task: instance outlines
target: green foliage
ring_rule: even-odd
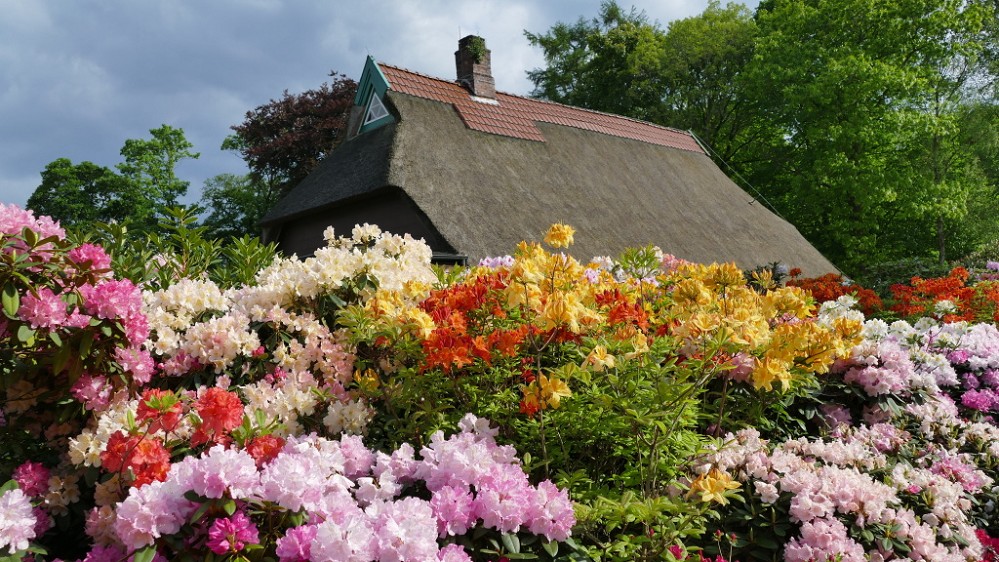
[[[165,211],[165,217],[159,220],[157,230],[152,232],[131,228],[131,223],[105,223],[96,225],[94,231],[78,234],[79,241],[98,241],[112,259],[112,268],[118,275],[127,278],[149,290],[163,289],[182,278],[208,278],[223,288],[252,283],[257,272],[271,263],[277,254],[276,244],[264,244],[257,238],[244,235],[224,242],[210,236],[207,227],[197,225],[197,219],[192,210],[176,207]]]
[[[221,174],[206,180],[202,195],[201,204],[209,213],[202,223],[211,237],[222,239],[257,235],[260,229],[256,224],[277,200],[276,193],[249,175]]]
[[[890,295],[890,286],[897,284],[909,284],[912,278],[917,276],[925,279],[943,277],[947,275],[952,268],[951,264],[941,264],[938,260],[930,258],[907,258],[898,260],[870,264],[859,271],[856,281],[860,285],[872,289],[881,296],[886,297]]]
[[[58,219],[64,227],[88,227],[94,223],[126,219],[129,212],[123,192],[125,185],[123,178],[110,169],[88,162],[73,164],[69,159],[60,158],[48,164],[41,174],[42,182],[27,200],[27,207],[37,213]]]
[[[178,198],[186,194],[188,183],[176,177],[175,168],[183,159],[198,158],[198,154],[191,151],[192,145],[186,139],[182,130],[163,124],[160,128],[150,130],[151,139],[127,139],[120,152],[125,161],[116,165],[118,172],[89,162],[74,164],[66,158],[60,158],[48,164],[42,172],[42,183],[28,199],[28,208],[40,214],[48,215],[65,226],[81,230],[93,229],[100,222],[131,221],[134,228],[147,228],[155,224],[156,217],[163,216],[167,208],[178,205]]]
[[[756,181],[789,219],[834,262],[849,270],[868,261],[902,257],[886,239],[902,225],[916,221],[943,237],[938,222],[965,217],[968,199],[978,179],[972,161],[962,158],[957,112],[963,93],[958,77],[948,75],[948,70],[977,51],[975,36],[988,9],[979,3],[897,2],[852,1],[844,6],[798,0],[768,3],[757,12],[760,33],[753,62],[746,70],[747,96],[761,102],[762,116],[782,135],[770,171]]]
[[[148,220],[162,213],[165,209],[177,206],[179,197],[185,195],[189,184],[176,176],[175,168],[182,160],[199,158],[200,154],[191,151],[193,145],[185,138],[183,130],[165,124],[150,130],[151,139],[127,139],[120,152],[125,161],[116,166],[123,178],[127,179],[127,200],[136,206],[132,216],[139,221]]]
[[[535,85],[534,95],[553,101],[649,120],[655,119],[661,94],[661,57],[664,47],[664,35],[658,25],[650,23],[644,13],[626,12],[615,2],[602,2],[598,17],[588,21],[581,18],[573,25],[558,23],[545,34],[525,33],[531,44],[543,48],[547,68],[528,71],[528,77]]]
[[[868,263],[915,257],[958,258],[998,235],[999,222],[992,211],[999,184],[996,144],[996,89],[997,17],[995,5],[984,0],[965,2],[849,0],[846,4],[811,0],[764,0],[753,16],[742,5],[710,3],[702,14],[670,23],[665,32],[636,11],[626,12],[614,2],[603,2],[596,18],[556,24],[545,33],[525,33],[532,44],[542,49],[546,67],[529,71],[535,96],[693,131],[711,150],[711,155],[751,193],[762,195],[832,261],[851,275]]]

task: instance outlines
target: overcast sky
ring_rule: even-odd
[[[181,128],[202,157],[179,164],[177,174],[191,184],[186,202],[198,200],[204,180],[220,173],[246,173],[245,163],[235,154],[219,150],[232,125],[240,123],[247,111],[289,92],[296,93],[320,86],[332,69],[358,80],[367,54],[382,62],[439,77],[454,79],[454,55],[459,37],[472,33],[483,36],[492,53],[492,65],[498,91],[526,95],[532,88],[524,72],[543,65],[542,53],[528,44],[523,31],[544,32],[556,23],[594,17],[599,12],[600,0],[325,0],[94,0],[90,1],[0,0],[0,202],[23,205],[40,182],[40,173],[50,161],[62,157],[112,167],[121,161],[119,152],[126,138],[149,138],[149,130],[165,124]],[[708,0],[619,0],[624,8],[633,6],[664,27],[669,21],[701,13]]]

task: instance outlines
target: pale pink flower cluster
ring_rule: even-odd
[[[801,528],[801,536],[793,538],[784,546],[784,562],[813,562],[834,559],[840,562],[864,562],[868,560],[862,546],[848,536],[846,527],[839,521],[833,518],[821,518],[804,523]]]
[[[15,205],[6,205],[0,202],[0,235],[5,234],[19,236],[25,228],[35,231],[41,239],[53,236],[60,238],[65,238],[65,232],[57,222],[46,216],[35,217],[34,213],[29,210],[22,209]],[[39,248],[43,260],[46,256],[45,247]]]
[[[915,368],[908,355],[896,342],[889,340],[855,347],[851,355],[851,362],[855,364],[842,375],[845,382],[860,384],[869,395],[874,396],[887,394],[906,395],[910,394],[911,374]]]
[[[507,532],[525,531],[545,536],[549,540],[566,540],[575,521],[572,506],[565,491],[546,481],[535,487],[530,484],[512,448],[497,445],[488,423],[469,414],[462,421],[462,431],[447,439],[438,431],[416,460],[412,446],[404,445],[390,455],[369,451],[358,436],[342,435],[337,442],[317,436],[289,437],[279,455],[259,468],[247,452],[215,446],[199,457],[188,457],[171,466],[166,480],[131,489],[127,498],[118,505],[113,526],[120,543],[128,549],[145,547],[161,536],[177,534],[197,505],[184,497],[189,491],[210,499],[229,497],[249,504],[271,502],[291,512],[305,511],[308,524],[288,530],[276,545],[281,561],[314,560],[400,561],[445,559],[466,560],[468,555],[452,548],[440,554],[437,538],[463,534],[479,525]],[[405,488],[420,480],[431,493],[430,501],[404,495]]]
[[[5,547],[10,555],[29,547],[29,541],[35,537],[36,515],[29,499],[21,489],[15,488],[0,494],[0,553]]]
[[[704,461],[745,480],[764,503],[786,501],[791,520],[801,525],[800,534],[785,545],[785,561],[797,561],[836,559],[839,555],[843,560],[890,559],[888,554],[875,551],[864,553],[862,547],[848,534],[844,522],[862,527],[873,525],[894,526],[893,536],[912,548],[912,560],[953,561],[973,559],[982,551],[967,515],[971,508],[969,494],[962,484],[962,478],[977,486],[992,484],[985,475],[969,466],[963,457],[954,458],[945,453],[936,455],[937,461],[929,468],[918,468],[901,462],[891,467],[890,485],[876,480],[866,472],[888,468],[884,451],[897,450],[907,439],[899,429],[888,430],[883,426],[844,428],[830,441],[797,439],[773,446],[763,440],[755,429],[749,429],[727,436],[725,444]],[[929,512],[919,517],[903,503],[900,493],[928,499]],[[951,544],[957,535],[970,543],[962,549]]]

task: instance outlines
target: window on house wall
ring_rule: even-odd
[[[389,115],[389,113],[376,92],[372,92],[369,99],[367,111],[362,126],[369,124]]]

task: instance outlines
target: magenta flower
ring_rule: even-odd
[[[258,530],[251,520],[242,512],[236,512],[232,517],[216,519],[209,530],[208,549],[217,554],[222,554],[239,552],[248,544],[259,544]]]
[[[20,489],[29,497],[38,497],[43,495],[48,492],[48,481],[50,477],[50,470],[41,463],[26,461],[16,468],[12,474],[12,478],[17,482]]]

